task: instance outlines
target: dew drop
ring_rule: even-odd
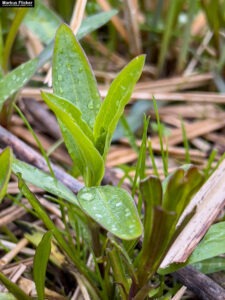
[[[102,218],[102,215],[100,214],[96,214],[96,217],[100,219]]]
[[[94,199],[94,195],[90,193],[86,192],[87,193],[83,193],[81,196],[82,200],[88,201],[92,201]]]
[[[12,80],[16,80],[17,78],[16,74],[15,76],[14,74],[12,77]]]
[[[118,204],[117,202],[115,206],[118,207],[122,205],[122,202],[118,202]]]
[[[63,89],[60,87],[59,89],[60,93],[63,93]]]

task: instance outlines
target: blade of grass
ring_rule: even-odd
[[[47,165],[49,169],[51,175],[54,179],[55,175],[54,172],[51,166],[50,160],[47,154],[36,134],[33,129],[30,125],[26,117],[25,116],[16,104],[14,104],[14,107],[25,124],[35,140],[42,154],[45,159]]]
[[[169,1],[169,9],[167,15],[165,26],[165,30],[164,31],[162,40],[161,44],[159,57],[158,64],[157,69],[158,67],[158,73],[159,75],[162,71],[163,66],[165,62],[168,49],[173,33],[173,27],[175,26],[179,11],[183,2],[184,1],[178,0],[171,0],[173,1]]]
[[[189,150],[189,144],[186,132],[185,126],[182,118],[181,117],[181,122],[182,134],[183,140],[185,151],[185,159],[186,163],[190,163],[191,161]]]
[[[152,163],[153,170],[156,177],[157,175],[158,179],[160,177],[159,174],[158,169],[156,164],[154,155],[152,147],[151,140],[149,140],[148,145],[149,155],[151,159]]]
[[[44,235],[36,250],[34,258],[33,267],[33,275],[35,283],[37,294],[38,299],[40,300],[44,300],[45,298],[44,292],[45,288],[45,277],[47,265],[51,250],[51,245],[52,233],[53,232],[49,231],[44,234]]]
[[[163,139],[163,134],[162,127],[160,122],[159,111],[158,113],[157,103],[154,97],[153,96],[153,101],[154,109],[156,116],[157,123],[159,136],[160,146],[161,153],[162,157],[163,164],[164,176],[167,177],[168,173],[168,161],[167,156],[164,150]]]
[[[9,292],[13,294],[16,298],[16,299],[31,300],[33,299],[27,295],[21,288],[19,288],[17,284],[13,283],[1,272],[0,273],[0,281],[5,285]]]
[[[139,177],[141,181],[145,176],[146,155],[147,134],[149,122],[149,118],[144,117],[144,120],[142,140],[138,158],[138,162],[137,160],[135,175],[132,188],[132,196],[133,198],[137,187],[137,181]],[[138,203],[138,207],[142,207],[141,203]]]
[[[20,25],[29,9],[27,8],[18,8],[14,19],[9,32],[7,36],[3,53],[3,57],[2,64],[4,71],[6,72],[8,68],[9,60],[11,53],[12,46],[14,42]]]
[[[76,268],[80,273],[83,277],[83,278],[90,287],[92,287],[92,292],[99,296],[99,292],[96,287],[95,277],[94,273],[90,271],[87,267],[85,263],[78,257],[76,255],[74,252],[65,240],[63,234],[59,231],[46,212],[42,206],[39,202],[37,198],[29,189],[24,181],[21,176],[21,174],[17,174],[18,180],[19,189],[27,199],[33,208],[36,212],[38,216],[43,222],[45,225],[47,229],[52,231],[53,235],[61,248],[64,250],[67,255],[73,262]]]
[[[184,68],[187,61],[187,57],[189,49],[189,45],[191,38],[191,27],[196,11],[197,5],[197,1],[193,1],[189,0],[188,3],[187,22],[185,25],[184,34],[182,37],[181,50],[180,48],[178,59],[177,68],[178,72],[181,72]]]

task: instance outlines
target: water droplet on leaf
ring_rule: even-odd
[[[83,193],[81,196],[82,200],[91,201],[94,199],[94,195],[90,193],[86,192],[87,193]]]

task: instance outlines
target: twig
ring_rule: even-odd
[[[174,273],[174,277],[177,279],[190,290],[196,294],[199,298],[199,299],[206,300],[224,300],[225,298],[225,290],[219,285],[207,276],[199,272],[192,267],[191,266],[187,266]]]
[[[37,167],[45,172],[48,172],[48,168],[46,163],[42,156],[15,136],[1,126],[0,127],[0,147],[4,147],[9,146],[13,149],[13,151],[17,158],[28,163]],[[78,181],[64,171],[60,168],[52,163],[52,168],[57,179],[59,180],[69,188],[75,193],[77,193],[83,186],[83,184]]]

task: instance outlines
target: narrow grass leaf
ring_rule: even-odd
[[[163,142],[163,133],[161,124],[158,110],[156,101],[154,97],[153,96],[153,101],[154,109],[156,116],[157,123],[159,136],[160,145],[160,149],[163,163],[163,169],[165,178],[168,174],[168,164],[167,155],[165,154]]]
[[[75,123],[75,121],[71,115],[67,115],[63,109],[57,104],[53,103],[51,98],[49,98],[49,95],[45,93],[41,93],[43,98],[47,104],[54,112],[63,125],[61,126],[63,135],[67,134],[67,131],[71,136],[71,138],[67,138],[65,139],[68,150],[74,162],[78,167],[84,179],[87,186],[94,185],[99,185],[102,178],[104,174],[104,163],[102,158],[90,139],[87,136],[79,125],[79,121]]]
[[[35,72],[37,68],[37,59],[33,59],[28,62],[21,65],[9,73],[4,77],[0,80],[0,111],[2,107],[2,106],[5,101],[9,97],[17,91],[26,84],[27,81],[32,77]]]
[[[77,197],[80,204],[84,211],[103,227],[110,232],[122,239],[128,240],[138,238],[142,233],[142,225],[138,215],[138,213],[133,200],[129,194],[124,190],[120,188],[109,186],[100,186],[98,187],[84,188],[78,193]]]
[[[30,191],[20,174],[19,173],[17,174],[18,180],[18,185],[20,190],[27,199],[33,208],[48,230],[51,230],[56,240],[59,245],[65,252],[70,258],[73,262],[78,271],[84,275],[89,282],[91,282],[91,275],[87,271],[86,265],[76,256],[74,252],[65,240],[62,233],[60,232],[42,206],[35,195]]]
[[[64,199],[73,204],[78,205],[78,202],[76,196],[63,184],[55,178],[54,178],[50,175],[42,171],[37,168],[30,165],[14,158],[13,160],[12,167],[12,171],[15,173],[21,173],[23,178],[28,182],[60,198]]]
[[[181,118],[181,121],[182,135],[185,151],[185,157],[186,163],[190,163],[191,162],[189,148],[189,144],[186,132],[186,129],[183,121]]]
[[[154,221],[154,217],[155,207],[160,206],[162,202],[162,198],[163,194],[162,191],[162,187],[160,179],[154,176],[151,176],[140,182],[140,189],[142,197],[144,204],[145,213],[144,216],[144,235],[142,249],[139,260],[141,261],[146,259],[146,256],[148,256],[148,252],[151,247],[151,238],[153,225]]]
[[[43,236],[41,241],[36,249],[33,265],[33,273],[37,294],[39,300],[43,300],[45,299],[45,295],[44,291],[45,287],[45,278],[47,266],[51,250],[51,246],[52,232],[48,230]]]
[[[8,291],[16,297],[16,299],[31,300],[33,299],[27,295],[22,289],[18,287],[18,285],[12,282],[1,272],[0,273],[0,281],[8,290]],[[3,298],[6,299],[8,298]]]
[[[132,196],[134,197],[135,192],[138,178],[141,180],[144,179],[145,175],[146,157],[146,152],[147,134],[149,122],[149,119],[146,119],[146,116],[144,119],[143,132],[141,145],[139,153],[138,160],[136,166],[135,176],[134,178],[132,190]]]
[[[23,22],[29,30],[31,30],[44,44],[48,44],[54,37],[56,30],[61,23],[62,21],[58,15],[51,9],[46,6],[40,1],[36,1],[35,3],[35,7],[29,10]]]
[[[8,183],[10,178],[12,163],[12,159],[13,157],[11,149],[7,147],[0,155],[0,195],[0,202],[1,202],[7,192]]]
[[[12,50],[13,44],[16,38],[20,25],[29,9],[25,7],[21,8],[17,8],[16,13],[14,17],[8,33],[6,39],[4,47],[3,56],[3,64],[2,66],[5,71],[9,70],[8,69],[9,60]]]
[[[53,89],[54,93],[72,102],[76,106],[78,107],[82,114],[83,118],[92,129],[101,103],[101,99],[97,88],[97,84],[88,61],[80,45],[76,39],[71,29],[67,25],[62,24],[57,31],[55,41],[53,60]]]
[[[115,130],[119,120],[123,113],[125,106],[130,99],[133,89],[141,74],[145,59],[145,55],[140,55],[131,61],[119,74],[114,80],[111,85],[108,92],[106,97],[101,106],[99,113],[98,113],[94,127],[94,134],[96,142],[96,146],[105,159],[111,142],[112,136]]]
[[[23,228],[25,228],[25,232],[26,231],[30,233],[25,233],[25,236],[27,240],[35,246],[36,249],[38,245],[39,245],[44,235],[44,230],[41,228],[35,225],[22,221],[17,222],[17,224]],[[49,258],[49,260],[59,268],[63,268],[63,266],[66,262],[66,256],[60,251],[58,246],[54,239],[53,239],[51,243],[51,252]]]

